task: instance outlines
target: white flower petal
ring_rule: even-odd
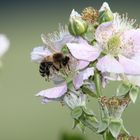
[[[96,64],[98,71],[99,69],[102,73],[106,72],[115,73],[123,73],[123,71],[124,73],[123,68],[119,62],[112,56],[108,54],[109,55],[107,55],[102,58],[98,60],[97,65]]]
[[[40,96],[45,97],[49,99],[56,99],[62,97],[67,91],[67,87],[66,83],[64,83],[60,85],[46,90],[44,90],[38,93],[36,96]]]
[[[8,39],[5,35],[1,34],[0,35],[0,57],[2,57],[8,49],[10,45],[10,43]]]
[[[51,55],[51,53],[48,49],[43,47],[44,46],[42,46],[34,48],[32,52],[31,53],[31,59],[32,61],[40,63],[45,57]]]
[[[79,89],[83,84],[85,79],[86,81],[90,76],[94,75],[94,68],[87,68],[87,69],[78,73],[74,78],[73,82],[75,89]]]
[[[97,48],[93,46],[86,44],[80,43],[82,44],[74,43],[67,43],[67,45],[72,55],[77,59],[91,62],[92,61],[96,60],[100,54],[100,50]]]
[[[140,73],[140,56],[138,60],[138,56],[136,60],[136,57],[132,59],[126,58],[125,56],[119,55],[119,61],[120,63],[123,67],[124,71],[126,74],[139,75]]]

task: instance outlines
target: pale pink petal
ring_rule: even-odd
[[[46,99],[48,98],[43,98],[42,100],[42,104],[46,104],[52,101],[53,100]]]
[[[97,65],[96,64],[97,69],[101,71],[102,73],[106,72],[115,73],[123,73],[123,68],[119,62],[112,56],[111,55],[107,55],[98,60]]]
[[[79,70],[86,68],[88,66],[90,62],[81,60],[79,60],[77,65],[76,69]]]
[[[82,71],[83,75],[83,80],[87,80],[90,76],[94,75],[94,68],[92,67],[90,68],[85,69],[87,70]]]
[[[80,74],[77,74],[74,78],[73,82],[75,89],[79,89],[83,84],[85,79],[86,81],[90,76],[94,75],[94,68],[88,68],[85,70],[78,73]]]
[[[101,24],[100,24],[96,30],[95,35],[95,37],[98,43],[99,42],[100,44],[104,44],[103,43],[108,41],[109,38],[113,35],[114,31],[113,32],[114,28],[113,22],[106,22]]]
[[[124,31],[123,38],[123,43],[124,41],[126,45],[128,41],[129,44],[128,45],[131,45],[136,53],[138,50],[140,53],[140,29],[132,29],[130,30],[129,30],[125,32]],[[127,45],[126,47],[127,50]]]
[[[67,45],[71,53],[76,59],[88,61],[90,62],[96,60],[100,54],[100,50],[97,48],[88,44],[80,43],[81,44],[75,43],[67,43]]]
[[[45,57],[49,55],[51,55],[51,53],[48,49],[43,47],[44,46],[42,46],[34,48],[32,52],[31,53],[31,59],[32,61],[40,63],[44,58]]]
[[[81,72],[75,76],[73,80],[73,84],[76,90],[80,88],[83,84],[83,74]]]
[[[132,59],[127,58],[121,55],[119,57],[119,61],[120,63],[123,67],[125,73],[128,74],[139,75],[140,73],[140,60],[139,62],[140,58],[137,60],[136,61],[136,57]]]
[[[38,93],[36,96],[40,96],[45,97],[49,99],[55,99],[59,98],[64,95],[67,91],[67,87],[66,83],[64,83],[60,85],[46,90],[44,90]]]

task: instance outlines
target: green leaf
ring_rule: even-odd
[[[100,133],[103,133],[108,127],[108,121],[104,120],[100,122],[99,121],[98,131],[96,132]]]
[[[122,126],[120,121],[111,121],[111,123],[109,125],[109,129],[114,138],[117,138],[120,133]]]
[[[73,119],[77,119],[77,120],[82,116],[83,112],[82,108],[81,107],[77,107],[73,109],[71,113],[71,115]]]
[[[130,98],[133,103],[135,103],[139,93],[139,88],[135,86],[133,86],[130,91],[129,94]]]
[[[127,94],[131,88],[131,85],[128,83],[123,83],[118,87],[117,91],[117,95],[121,95],[119,96]]]
[[[83,87],[81,88],[83,93],[87,94],[92,97],[97,98],[97,97],[96,93],[92,92],[94,91],[85,86],[81,86]]]

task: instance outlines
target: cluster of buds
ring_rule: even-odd
[[[81,14],[74,10],[71,12],[68,26],[63,27],[59,25],[59,31],[46,35],[41,35],[43,45],[33,49],[31,56],[32,61],[39,63],[39,74],[47,81],[53,81],[53,87],[41,91],[36,95],[42,97],[42,102],[46,104],[51,101],[59,101],[70,108],[72,117],[74,120],[74,126],[79,126],[83,131],[86,127],[99,134],[103,135],[107,140],[111,136],[113,140],[123,136],[121,136],[122,131],[129,135],[123,124],[122,114],[127,107],[131,102],[135,103],[136,100],[139,93],[140,81],[140,63],[139,65],[140,57],[140,29],[134,26],[135,20],[131,20],[125,15],[122,16],[118,13],[113,13],[109,6],[105,1],[99,10],[92,7],[88,7],[83,10]],[[110,98],[103,96],[103,90],[110,81],[120,81],[121,85],[117,88],[117,94]],[[87,108],[87,103],[89,95],[99,101],[101,118],[97,117],[94,113]]]

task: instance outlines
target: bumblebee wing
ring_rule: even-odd
[[[45,97],[49,99],[55,99],[59,98],[64,95],[67,91],[67,87],[66,83],[64,83],[56,87],[45,90],[42,91],[37,94],[36,96],[40,96]]]

